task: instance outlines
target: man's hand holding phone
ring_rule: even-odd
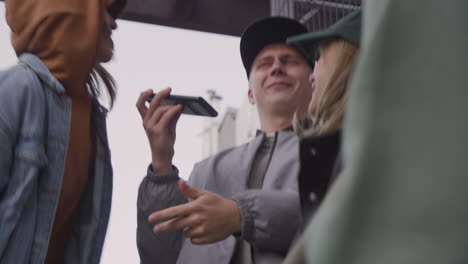
[[[171,89],[167,88],[158,93],[151,101],[148,108],[145,103],[153,93],[152,89],[141,93],[136,105],[143,121],[143,126],[149,140],[152,154],[152,165],[154,173],[168,173],[172,171],[172,161],[174,154],[174,145],[176,137],[176,127],[183,108],[181,104],[175,105],[160,105],[165,98],[171,93]]]

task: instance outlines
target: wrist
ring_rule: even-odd
[[[239,206],[238,206],[236,201],[233,200],[229,201],[233,204],[234,214],[232,220],[233,218],[233,234],[240,233],[241,233],[242,229],[242,219]]]
[[[173,171],[172,166],[173,165],[169,162],[157,162],[153,161],[152,164],[152,169],[154,174],[165,174],[169,173]]]

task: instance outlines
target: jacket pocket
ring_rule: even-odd
[[[37,145],[31,149],[31,144],[24,144],[18,143],[16,148],[14,157],[9,174],[9,181],[0,203],[0,258],[11,259],[11,258],[20,259],[30,256],[37,218],[37,209],[39,182],[39,178],[43,170],[47,164],[47,159],[43,145]]]

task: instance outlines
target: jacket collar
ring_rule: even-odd
[[[293,126],[289,126],[291,127],[288,127],[279,131],[275,132],[275,134],[278,133],[284,132],[288,132],[293,131]],[[262,134],[265,134],[262,130],[258,129],[256,131],[256,136],[258,136]]]
[[[38,57],[33,54],[29,53],[24,53],[20,55],[19,60],[31,68],[36,74],[41,81],[45,83],[47,87],[48,87],[58,94],[64,94],[65,90],[61,83],[56,79],[42,61]]]

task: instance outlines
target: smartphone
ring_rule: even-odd
[[[205,100],[201,97],[187,96],[174,95],[170,95],[162,101],[161,105],[174,105],[181,104],[183,107],[182,114],[194,115],[210,117],[216,117],[218,114],[216,110]],[[148,104],[153,99],[156,94],[152,94],[147,100]]]

